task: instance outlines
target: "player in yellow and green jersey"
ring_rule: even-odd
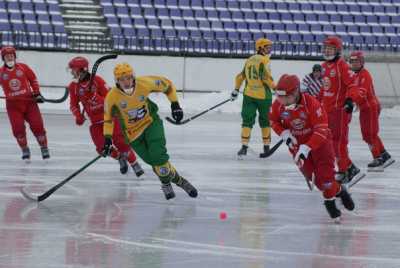
[[[120,63],[115,66],[114,71],[114,76],[116,84],[107,95],[105,101],[104,126],[105,145],[103,149],[103,153],[106,157],[112,148],[113,116],[115,116],[119,119],[125,137],[127,141],[144,162],[152,166],[153,170],[159,178],[162,184],[162,189],[167,200],[176,197],[171,182],[184,189],[190,197],[197,198],[197,191],[187,180],[180,176],[173,166],[169,161],[169,156],[167,152],[163,124],[157,113],[158,109],[157,105],[148,98],[149,94],[153,92],[162,92],[167,96],[171,103],[172,117],[178,122],[182,120],[183,116],[183,112],[178,102],[175,86],[167,78],[159,76],[146,76],[136,77],[132,67],[126,63]]]
[[[271,142],[271,132],[268,114],[272,103],[272,91],[275,86],[271,73],[270,66],[270,55],[272,47],[272,42],[264,38],[256,40],[256,54],[246,60],[243,70],[236,76],[235,83],[235,88],[231,94],[231,100],[234,101],[238,96],[242,82],[245,80],[245,86],[243,94],[242,113],[241,111],[242,121],[242,129],[241,134],[242,146],[238,153],[239,157],[246,155],[252,127],[254,126],[256,117],[257,110],[259,114],[258,120],[261,130],[264,147],[263,148],[264,152],[259,155],[263,158],[268,156],[269,146]]]

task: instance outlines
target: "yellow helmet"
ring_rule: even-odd
[[[114,69],[114,76],[115,80],[117,80],[121,78],[123,76],[130,76],[128,75],[134,76],[134,72],[132,67],[127,63],[120,63],[116,65]]]
[[[271,45],[273,44],[271,40],[264,38],[260,38],[256,41],[255,46],[257,52],[260,48],[261,48],[267,45]]]

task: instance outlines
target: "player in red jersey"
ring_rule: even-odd
[[[0,69],[0,85],[2,86],[6,99],[6,108],[13,134],[22,151],[22,159],[29,162],[31,155],[27,140],[26,134],[25,121],[29,124],[30,128],[37,140],[41,149],[42,158],[47,160],[50,156],[47,143],[47,138],[41,113],[37,103],[44,103],[43,99],[40,93],[39,84],[35,74],[29,66],[23,63],[16,62],[16,51],[14,47],[6,46],[1,49],[1,57],[4,64]]]
[[[323,51],[324,57],[326,61],[322,64],[323,70],[322,74],[323,84],[319,97],[323,107],[326,111],[328,116],[328,121],[329,127],[332,133],[332,137],[334,150],[338,168],[338,174],[337,179],[342,182],[350,182],[356,175],[360,175],[360,169],[353,164],[349,156],[348,148],[349,124],[351,120],[351,114],[347,113],[343,108],[347,93],[354,85],[354,76],[348,65],[341,55],[342,47],[342,43],[341,39],[335,36],[330,36],[325,39],[323,44],[324,46]]]
[[[340,220],[341,212],[336,206],[335,200],[338,196],[347,210],[354,210],[354,202],[344,186],[339,184],[335,179],[334,162],[334,155],[331,132],[328,126],[328,117],[318,100],[308,94],[304,94],[300,92],[300,82],[297,76],[284,74],[279,80],[275,92],[277,97],[272,106],[270,117],[273,129],[287,144],[295,162],[309,183],[314,180],[317,187],[322,193],[325,200],[324,204],[331,218],[336,220]]]
[[[378,134],[379,130],[379,116],[381,108],[380,104],[375,92],[372,78],[368,70],[364,67],[365,59],[362,51],[355,51],[351,53],[350,58],[351,69],[355,72],[355,83],[357,87],[353,88],[348,93],[345,102],[345,109],[348,113],[352,113],[354,104],[352,103],[355,102],[360,110],[359,120],[363,139],[368,145],[373,157],[373,161],[368,164],[368,171],[381,171],[386,167],[393,163],[394,161],[389,153],[385,149],[383,143]]]
[[[87,59],[83,57],[74,57],[68,64],[74,79],[68,86],[70,97],[70,109],[75,118],[76,125],[83,125],[85,119],[84,115],[85,111],[91,122],[90,131],[91,137],[96,147],[97,153],[102,154],[102,149],[104,146],[103,126],[104,122],[104,101],[109,89],[105,82],[100,76],[96,75],[93,80],[91,88],[89,90],[89,86],[91,75],[88,70],[89,63]],[[125,174],[128,170],[127,162],[129,162],[137,177],[141,176],[144,172],[143,170],[137,161],[135,154],[125,140],[119,124],[118,120],[114,120],[115,127],[113,134],[113,143],[116,148],[112,151],[111,156],[119,161],[121,174]],[[80,102],[83,107],[83,111],[81,111]]]

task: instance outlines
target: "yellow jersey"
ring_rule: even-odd
[[[151,101],[148,97],[151,92],[163,92],[171,102],[177,102],[176,88],[171,81],[164,77],[158,76],[142,76],[140,77],[136,77],[136,84],[132,95],[128,95],[122,90],[117,87],[113,87],[107,95],[105,99],[104,126],[103,131],[105,137],[112,137],[113,129],[113,123],[112,119],[115,115],[119,120],[126,140],[130,143],[139,137],[148,126],[152,123],[154,119],[158,117],[157,112],[158,108],[156,104]]]
[[[245,84],[244,95],[258,99],[272,99],[272,91],[275,87],[271,73],[269,56],[265,56],[257,54],[252,56],[246,60],[245,65],[242,71],[236,76],[235,83],[235,89],[239,89],[243,81],[246,80]]]

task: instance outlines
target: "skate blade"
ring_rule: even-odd
[[[333,222],[336,224],[341,224],[341,217],[338,217],[334,219],[333,218]]]
[[[391,165],[396,161],[393,159],[389,159],[383,166],[383,168],[389,167]]]
[[[344,184],[348,187],[346,188],[350,188],[356,184],[365,177],[366,177],[366,174],[364,173],[360,173],[352,179],[351,182]]]
[[[29,159],[25,159],[23,160],[25,164],[30,164],[31,162],[31,160]]]
[[[237,160],[244,160],[244,156],[242,155],[237,155]]]
[[[368,167],[368,170],[366,171],[371,172],[382,172],[384,171],[384,167],[382,166],[378,167]]]

